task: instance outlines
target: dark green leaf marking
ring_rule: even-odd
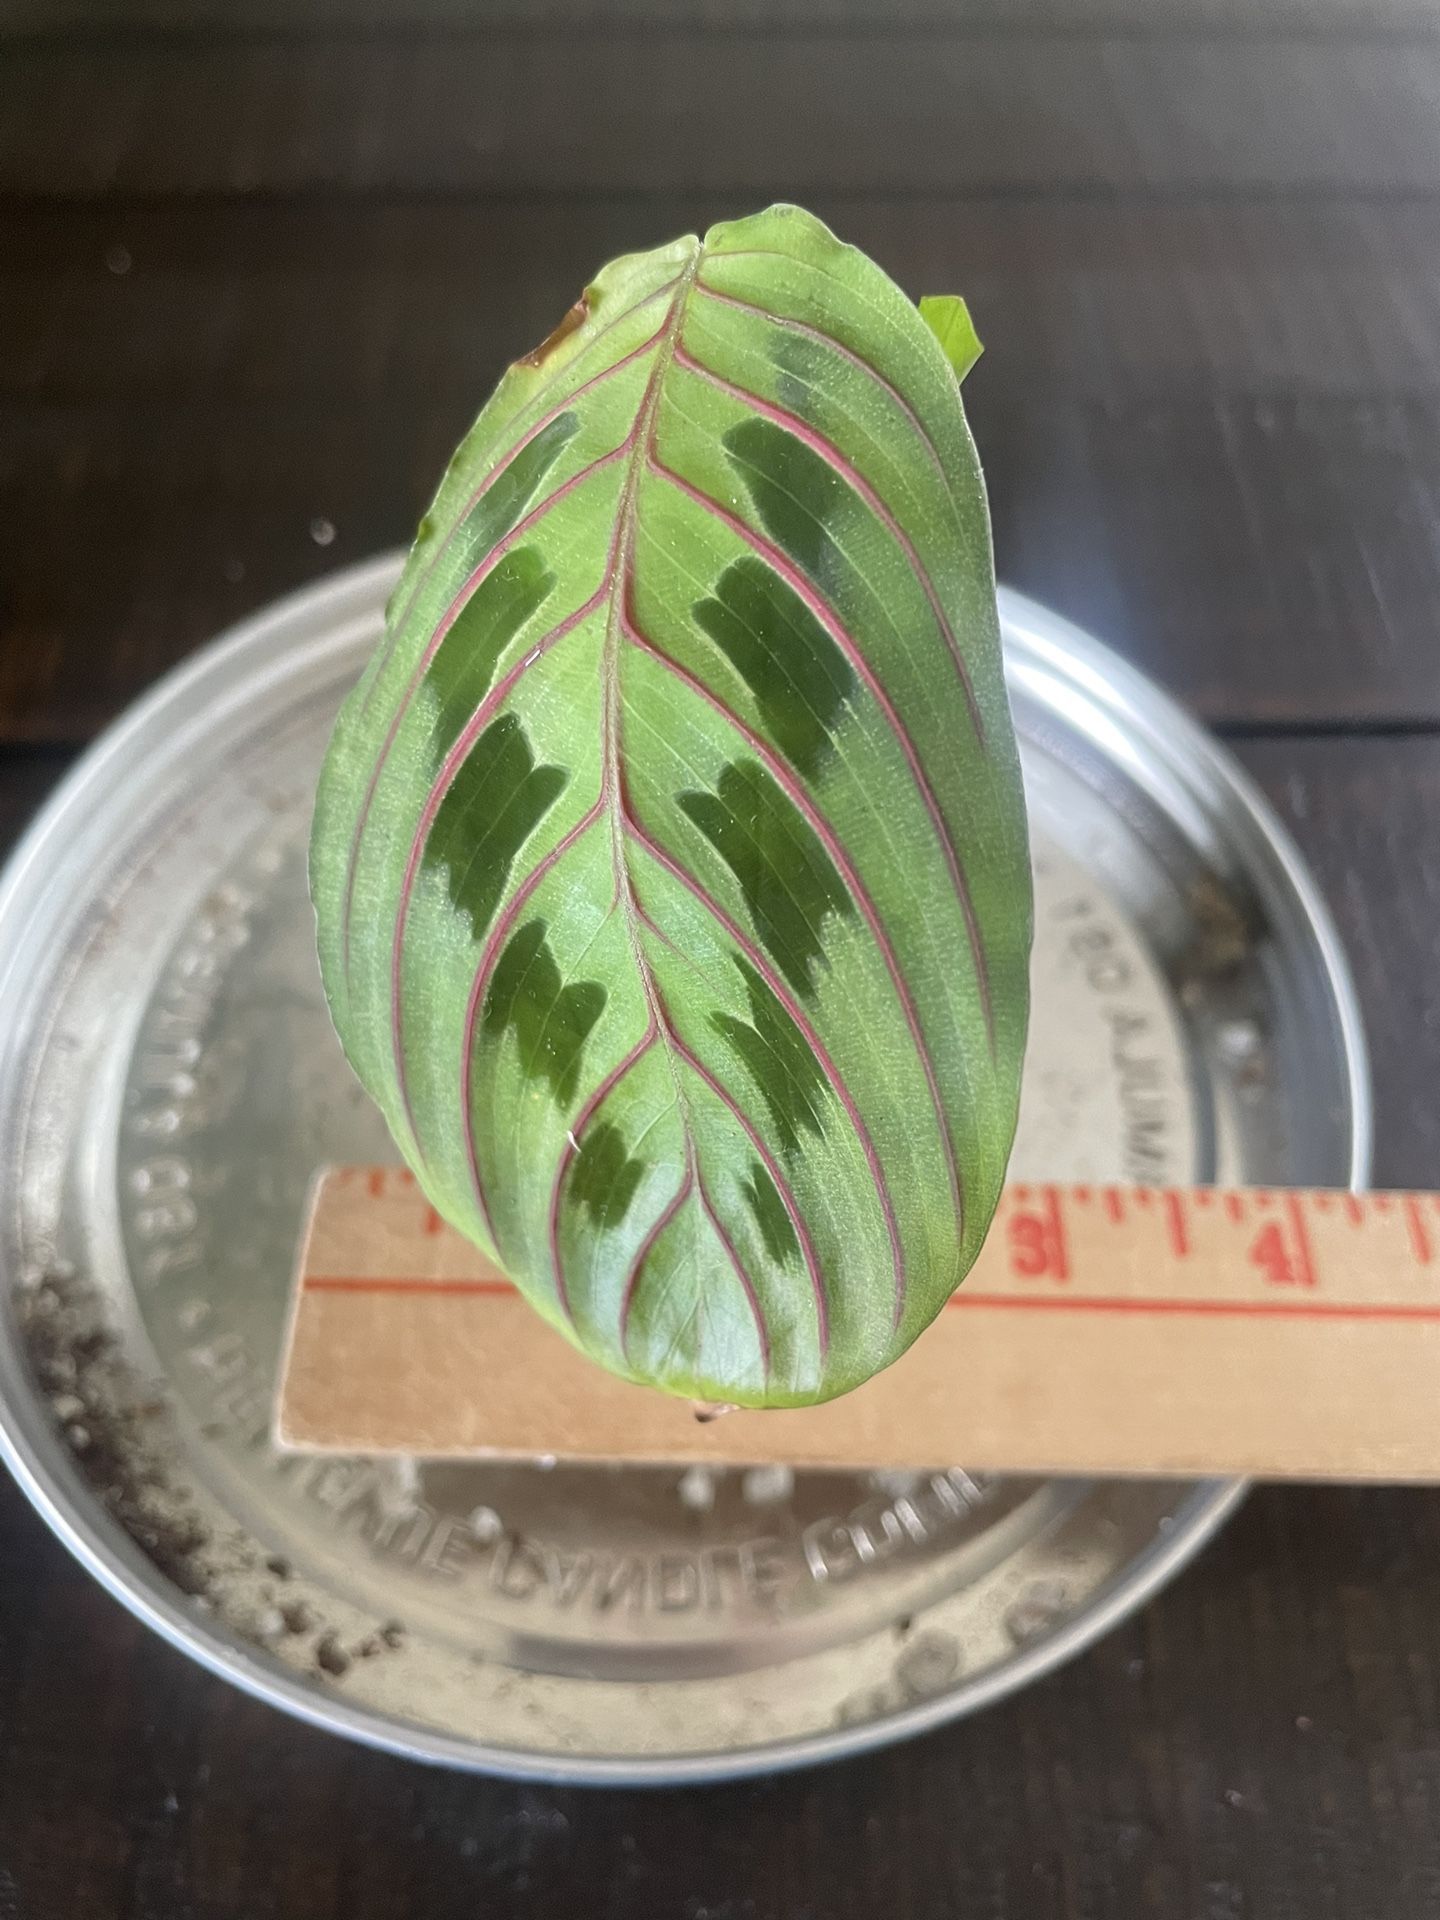
[[[804,1034],[750,963],[738,954],[732,957],[744,981],[751,1012],[751,1024],[721,1011],[711,1015],[712,1025],[730,1042],[754,1078],[787,1153],[798,1148],[802,1129],[818,1136],[824,1132],[821,1111],[825,1085],[823,1069]]]
[[[453,905],[469,916],[474,938],[479,941],[494,915],[519,848],[556,801],[568,778],[564,768],[536,764],[521,722],[513,713],[503,713],[484,730],[462,763],[437,812],[425,845],[424,866],[444,868]]]
[[[850,494],[847,484],[812,448],[769,420],[751,418],[726,432],[722,440],[731,462],[748,491],[768,535],[814,578],[823,580],[837,554],[827,523]]]
[[[547,940],[547,927],[543,918],[529,921],[510,940],[497,964],[485,1006],[484,1031],[495,1037],[512,1027],[517,1038],[521,1070],[527,1080],[544,1077],[558,1106],[572,1101],[585,1044],[605,1005],[607,991],[598,982],[586,981],[564,985]]]
[[[775,1185],[766,1169],[757,1161],[752,1163],[749,1176],[742,1186],[769,1257],[778,1266],[799,1264],[800,1248],[793,1224]]]
[[[579,415],[568,411],[557,416],[520,449],[498,473],[473,506],[458,530],[463,551],[468,555],[488,553],[498,541],[510,532],[533,500],[535,492],[580,427]]]
[[[773,332],[772,357],[777,370],[776,395],[781,405],[791,412],[808,421],[812,416],[814,388],[824,385],[826,366],[826,352],[813,340],[776,328]]]
[[[804,777],[813,779],[832,747],[834,729],[855,686],[855,675],[838,646],[791,587],[757,556],[747,556],[724,568],[710,596],[697,602],[693,610],[698,624],[715,641],[753,692],[767,731],[786,758]]]
[[[438,702],[433,735],[437,768],[490,688],[501,654],[546,599],[556,580],[537,549],[525,545],[506,555],[471,594],[443,639],[426,674],[424,684]]]
[[[642,1162],[628,1157],[622,1135],[616,1127],[607,1122],[594,1127],[583,1144],[570,1179],[569,1198],[575,1204],[584,1206],[592,1225],[600,1230],[618,1226],[625,1218],[645,1169]]]
[[[752,759],[742,759],[722,767],[717,792],[689,791],[678,794],[678,805],[711,843],[737,878],[760,938],[793,990],[804,999],[813,999],[815,970],[823,961],[822,929],[828,914],[852,915],[854,906],[836,868],[815,833],[768,772]]]
[[[495,472],[465,515],[447,534],[432,505],[420,522],[406,575],[386,606],[387,640],[384,652],[386,659],[415,610],[433,599],[433,582],[445,588],[457,571],[463,576],[513,529],[532,502],[540,485],[578,429],[581,421],[576,413],[567,410],[548,423]],[[419,572],[415,587],[408,585],[412,572]]]

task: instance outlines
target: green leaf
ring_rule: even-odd
[[[954,371],[957,381],[963,381],[984,351],[965,301],[957,295],[923,296],[919,303],[919,313],[939,342]]]
[[[978,349],[961,301],[910,302],[879,268],[796,207],[778,207],[606,267],[550,339],[507,372],[444,476],[388,612],[386,640],[339,716],[317,798],[311,869],[326,990],[345,1049],[437,1208],[501,1261],[540,1312],[604,1366],[676,1393],[754,1405],[802,1405],[851,1389],[899,1355],[944,1304],[979,1250],[999,1194],[1015,1123],[1027,1006],[1029,875],[1019,769],[1002,678],[986,499],[956,380]]]

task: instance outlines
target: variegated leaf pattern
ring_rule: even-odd
[[[441,1214],[494,1254],[541,1312],[605,1367],[680,1394],[750,1405],[802,1405],[848,1390],[895,1358],[943,1305],[981,1246],[1012,1142],[1026,1017],[1031,903],[1021,784],[1002,677],[987,509],[956,378],[978,349],[961,302],[940,298],[918,312],[878,267],[797,207],[779,207],[607,266],[549,340],[508,371],[448,470],[389,609],[386,640],[340,715],[318,796],[311,865],[326,989],[348,1055]]]

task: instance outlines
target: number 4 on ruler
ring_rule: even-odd
[[[1252,1244],[1248,1256],[1250,1264],[1258,1269],[1269,1283],[1282,1286],[1315,1287],[1315,1277],[1302,1222],[1297,1218],[1294,1223],[1294,1236],[1288,1236],[1282,1222],[1272,1220],[1262,1228]]]

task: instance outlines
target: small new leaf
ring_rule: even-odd
[[[965,301],[957,295],[923,296],[919,303],[919,312],[941,345],[958,381],[963,381],[984,351]]]

